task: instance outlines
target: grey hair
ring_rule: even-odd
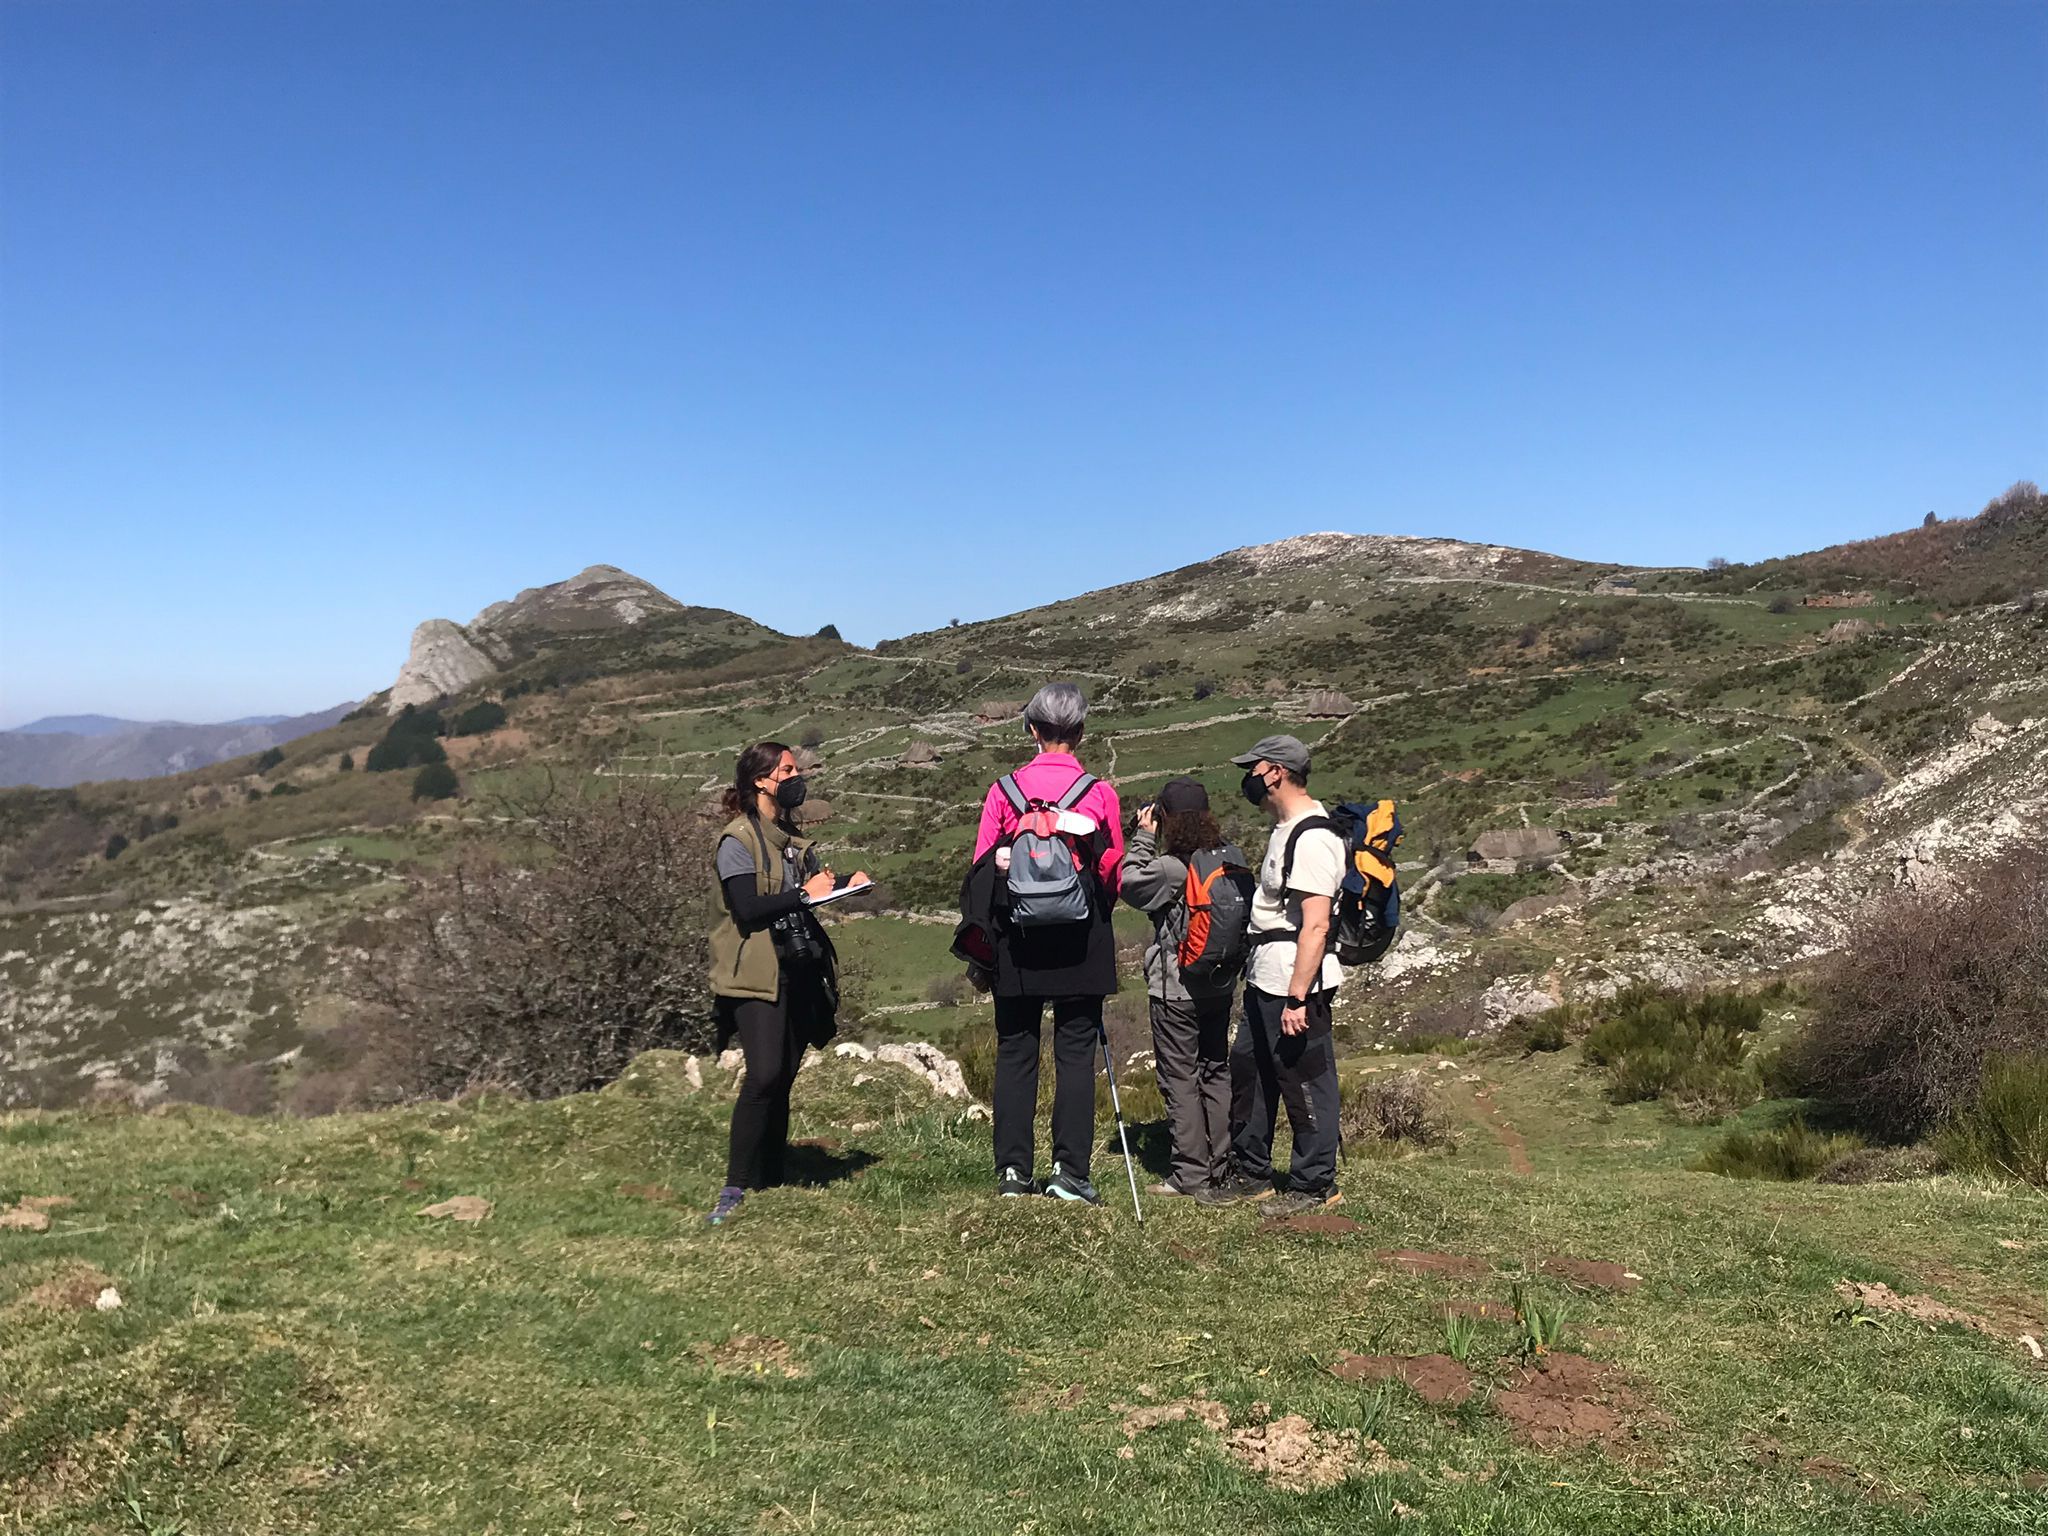
[[[1078,686],[1070,682],[1054,682],[1041,686],[1024,709],[1025,721],[1043,736],[1065,743],[1076,743],[1082,738],[1087,708],[1085,696]]]

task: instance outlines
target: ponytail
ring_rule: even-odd
[[[783,754],[792,750],[779,742],[763,741],[747,747],[740,755],[736,764],[733,784],[723,793],[722,810],[728,818],[744,816],[752,819],[758,816],[758,790],[755,782],[774,770]]]

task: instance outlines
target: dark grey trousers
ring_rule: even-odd
[[[1233,999],[1228,993],[1188,1000],[1149,999],[1156,1074],[1166,1108],[1172,1142],[1171,1181],[1187,1192],[1218,1181],[1227,1174],[1230,1139],[1230,1099],[1229,1030]]]
[[[1333,1046],[1330,992],[1312,995],[1307,1003],[1308,1029],[1303,1035],[1285,1036],[1280,1029],[1286,999],[1246,987],[1242,1021],[1232,1052],[1232,1153],[1240,1171],[1257,1180],[1273,1177],[1272,1153],[1279,1106],[1285,1103],[1294,1144],[1287,1182],[1291,1189],[1320,1193],[1334,1186],[1339,1145],[1339,1086]]]

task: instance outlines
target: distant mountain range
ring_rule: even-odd
[[[162,777],[268,749],[332,726],[356,706],[352,700],[302,717],[256,716],[223,723],[140,722],[99,715],[46,717],[0,734],[0,786],[66,787],[87,782]]]

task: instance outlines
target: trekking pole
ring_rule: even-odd
[[[1120,1101],[1115,1082],[1109,1042],[1105,1026],[1098,1020],[1098,1031],[1113,1110],[1131,1189],[1137,1222],[1142,1225],[1143,1217],[1133,1163],[1120,1106]]]

